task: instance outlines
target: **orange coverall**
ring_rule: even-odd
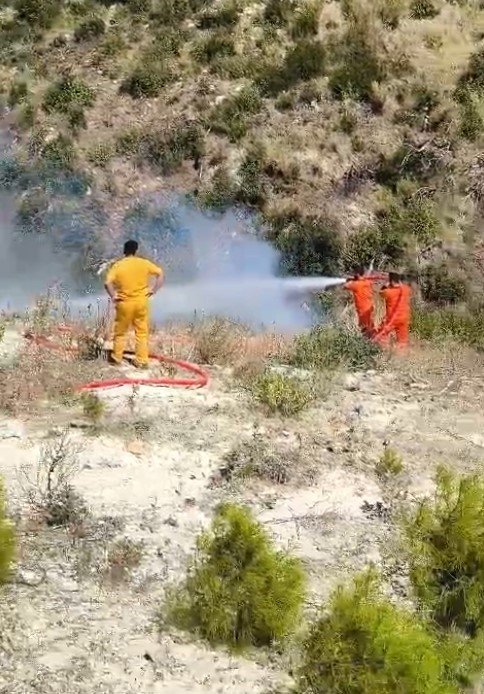
[[[117,300],[115,306],[115,315],[114,336],[112,358],[117,364],[122,362],[127,331],[133,326],[135,333],[135,358],[137,365],[143,366],[148,364],[149,305],[148,301],[150,289],[149,283],[150,277],[162,275],[162,269],[147,259],[136,256],[127,256],[114,264],[107,273],[106,283],[114,286],[117,293]]]
[[[359,327],[365,335],[371,336],[374,331],[374,313],[373,290],[373,284],[372,280],[366,277],[350,280],[345,283],[344,288],[352,293],[355,307],[358,318]]]
[[[385,303],[385,320],[381,331],[378,336],[378,340],[382,343],[388,342],[391,333],[395,333],[397,345],[400,347],[404,347],[408,345],[410,319],[411,315],[411,289],[409,285],[403,283],[393,286],[388,286],[383,288],[380,293]]]

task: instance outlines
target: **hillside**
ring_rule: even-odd
[[[0,0],[0,565],[0,693],[11,694],[385,694],[478,694],[484,687],[484,476],[483,471],[484,237],[482,226],[484,183],[484,4],[479,0],[220,0]],[[204,370],[200,389],[123,385],[82,390],[82,385],[140,376],[130,362],[115,368],[107,362],[109,315],[62,286],[64,276],[85,288],[99,283],[99,264],[119,253],[120,237],[136,236],[145,252],[177,244],[185,231],[171,212],[178,203],[215,259],[234,249],[223,276],[231,281],[208,287],[228,302],[244,266],[273,267],[274,247],[280,251],[280,274],[341,276],[358,263],[402,270],[415,281],[410,346],[404,353],[381,348],[356,332],[353,315],[338,290],[319,296],[322,324],[296,334],[260,333],[231,319],[196,315],[191,322],[152,326],[149,349],[173,359],[151,359],[147,377],[165,380],[186,374],[186,359]],[[237,290],[238,300],[276,312],[265,278]],[[181,243],[181,278],[201,280],[197,247]],[[162,316],[168,292],[186,302],[165,249],[158,253],[172,284],[159,294]],[[59,285],[33,303],[32,294],[53,278]],[[20,311],[2,310],[11,299]],[[187,284],[195,297],[201,283]]]
[[[256,209],[269,225],[267,232],[283,252],[283,270],[298,274],[332,274],[361,260],[416,272],[433,287],[424,291],[426,298],[460,301],[482,286],[481,231],[482,164],[479,154],[483,128],[481,97],[484,83],[484,54],[481,47],[484,13],[477,1],[410,0],[333,2],[282,0],[254,3],[247,0],[148,0],[113,3],[90,0],[4,0],[0,13],[0,83],[4,102],[11,110],[7,121],[16,129],[15,162],[3,161],[2,182],[22,194],[17,222],[20,229],[63,234],[61,221],[68,218],[76,243],[86,248],[87,261],[102,254],[112,235],[144,218],[154,219],[165,194],[189,193],[204,205],[219,209],[239,203]]]

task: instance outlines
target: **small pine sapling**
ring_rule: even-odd
[[[306,577],[299,560],[273,548],[269,538],[264,530],[247,509],[233,504],[223,504],[218,509],[210,529],[199,537],[195,556],[188,570],[187,579],[182,586],[171,591],[166,605],[166,619],[180,628],[191,630],[213,643],[223,643],[237,649],[252,646],[266,646],[287,636],[296,628],[305,596]]]
[[[15,533],[13,524],[7,516],[6,509],[5,492],[2,479],[0,477],[0,585],[7,581],[13,564],[15,552]]]

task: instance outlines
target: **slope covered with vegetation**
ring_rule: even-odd
[[[425,297],[435,302],[464,302],[482,282],[482,238],[480,227],[484,174],[479,148],[484,127],[481,99],[484,89],[484,11],[477,0],[344,0],[338,1],[310,0],[125,0],[118,2],[87,0],[3,0],[0,6],[0,82],[3,102],[11,108],[10,118],[18,132],[15,161],[2,161],[0,181],[21,193],[17,226],[30,232],[59,230],[68,214],[72,230],[82,229],[88,258],[99,254],[108,237],[97,230],[115,231],[143,217],[157,214],[147,202],[162,190],[189,193],[213,209],[240,203],[255,208],[268,224],[268,233],[283,253],[284,270],[291,273],[338,273],[361,261],[418,271]]]

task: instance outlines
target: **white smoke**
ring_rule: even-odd
[[[278,277],[279,254],[268,242],[262,239],[253,217],[240,210],[234,210],[215,216],[203,212],[184,201],[167,205],[165,200],[160,206],[152,227],[141,221],[132,224],[125,234],[139,239],[140,253],[152,258],[166,270],[166,284],[152,302],[152,315],[156,323],[217,315],[244,322],[258,328],[273,326],[280,329],[300,329],[310,325],[313,319],[307,304],[312,293],[342,282],[340,278],[301,278],[283,279]],[[61,285],[68,296],[74,314],[88,305],[99,304],[101,311],[107,303],[102,287],[101,275],[97,292],[82,298],[74,289],[74,281],[70,276],[73,258],[62,249],[54,249],[47,235],[33,233],[21,234],[15,230],[15,202],[11,193],[0,193],[0,308],[15,310],[25,309],[54,284]],[[119,239],[118,256],[122,251],[123,239]],[[163,227],[165,216],[167,221],[167,230]],[[8,147],[4,137],[4,151]]]

